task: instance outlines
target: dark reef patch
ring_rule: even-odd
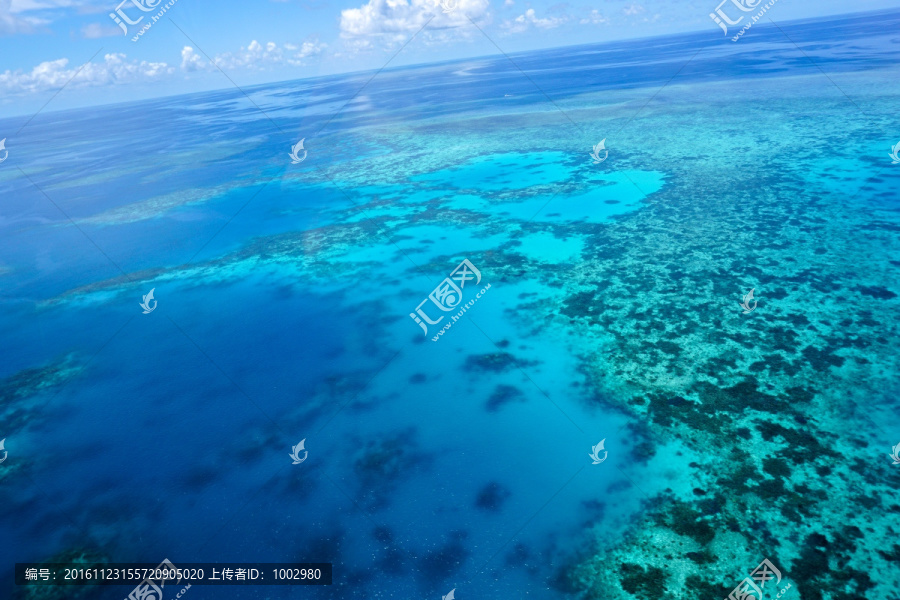
[[[658,600],[665,597],[665,572],[660,568],[652,566],[645,567],[635,564],[626,563],[619,568],[621,585],[624,590],[642,600]]]
[[[73,358],[68,357],[55,363],[42,367],[24,369],[10,376],[0,380],[0,419],[6,432],[22,429],[36,416],[40,406],[29,406],[27,400],[36,395],[66,382],[81,370],[80,366],[76,365]]]
[[[426,552],[417,562],[419,567],[418,573],[425,589],[438,589],[453,575],[460,572],[470,554],[463,543],[468,534],[458,531],[450,534],[450,540],[438,549]]]
[[[507,404],[513,402],[525,402],[525,396],[521,390],[513,386],[504,384],[499,384],[494,390],[488,399],[485,404],[485,409],[489,412],[495,412]]]
[[[372,532],[373,538],[379,543],[380,547],[376,552],[376,562],[381,571],[393,575],[401,575],[407,571],[407,554],[394,543],[394,536],[392,532],[389,528],[382,526],[378,526]]]
[[[507,352],[495,352],[478,355],[471,355],[466,359],[465,366],[466,370],[500,373],[517,367],[532,366],[537,363],[530,361],[518,360],[511,354]]]
[[[475,505],[479,509],[491,512],[499,512],[506,500],[510,497],[511,493],[507,488],[496,482],[490,482],[482,488],[476,496]]]
[[[885,300],[896,298],[897,294],[889,290],[883,286],[857,286],[855,289],[862,294],[878,299]]]
[[[368,440],[358,452],[359,457],[354,461],[354,469],[359,481],[361,500],[371,510],[378,510],[387,506],[391,492],[398,481],[414,475],[417,469],[424,468],[430,462],[427,455],[419,451],[415,428],[408,428],[390,436],[377,440]]]
[[[709,544],[715,536],[715,529],[706,521],[701,519],[703,515],[686,503],[676,501],[669,509],[666,515],[660,515],[663,523],[676,533],[693,539],[702,546]]]

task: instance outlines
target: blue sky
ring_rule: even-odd
[[[171,0],[83,0],[0,0],[0,117],[33,112],[89,61],[48,109],[52,110],[224,88],[232,83],[210,63],[210,57],[240,86],[379,68],[432,17],[425,29],[394,58],[392,66],[497,54],[498,47],[507,52],[644,37],[691,31],[707,31],[711,38],[722,39],[722,32],[709,16],[720,0],[611,0],[602,2],[541,0],[442,0],[457,4],[456,10],[445,14],[435,0],[179,0],[134,43],[132,36]],[[767,14],[776,22],[861,11],[900,7],[900,0],[780,0]],[[143,15],[141,23],[128,26],[127,37],[110,16],[118,7],[133,22]],[[137,4],[153,8],[146,13]]]

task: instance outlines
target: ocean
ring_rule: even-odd
[[[887,155],[900,136],[899,11],[751,28],[736,44],[707,32],[390,69],[341,75],[213,92],[37,115],[17,137],[17,154],[0,167],[0,330],[6,351],[0,367],[0,421],[8,458],[0,467],[0,564],[7,583],[16,562],[328,562],[335,568],[332,586],[191,586],[188,598],[442,598],[602,598],[723,597],[765,557],[777,565],[794,598],[890,600],[897,597],[896,490],[900,477],[887,456],[900,438],[897,397],[900,300],[900,168]],[[60,588],[42,598],[125,598],[132,587]],[[752,288],[759,306],[746,315],[739,304]],[[295,165],[288,153],[302,137],[306,158]],[[0,130],[17,130],[26,118],[0,119]]]

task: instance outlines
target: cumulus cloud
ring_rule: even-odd
[[[141,81],[155,80],[174,73],[175,69],[163,62],[129,61],[124,53],[105,54],[103,62],[90,62],[79,70],[78,66],[69,67],[69,60],[65,58],[40,63],[29,72],[7,70],[0,74],[0,90],[12,94],[21,94],[36,93],[59,88],[71,80],[68,86],[77,87],[102,86]]]
[[[593,9],[587,17],[580,19],[579,23],[583,25],[586,24],[599,24],[608,23],[609,19],[605,18],[597,9]]]
[[[263,45],[254,39],[247,47],[241,47],[239,51],[217,54],[213,59],[221,69],[262,69],[278,66],[302,66],[308,64],[307,58],[320,54],[328,45],[320,42],[316,39],[305,41],[298,45],[290,43],[279,46],[273,42],[269,42]],[[181,67],[184,71],[213,70],[216,69],[205,56],[198,54],[191,46],[185,46],[182,50],[182,63]]]
[[[188,72],[192,72],[205,69],[211,69],[212,67],[204,56],[199,55],[191,46],[185,46],[181,52],[182,59],[181,70]]]
[[[513,21],[507,20],[500,25],[510,33],[520,33],[528,30],[534,27],[542,29],[551,29],[559,26],[567,22],[567,17],[554,17],[538,18],[535,13],[534,9],[529,8],[525,13],[517,17]]]
[[[634,16],[642,13],[647,10],[641,5],[637,4],[632,4],[624,9],[624,14],[627,16]]]
[[[154,62],[130,60],[122,53],[105,54],[102,61],[93,61],[83,66],[71,65],[68,58],[42,62],[29,71],[9,70],[0,73],[0,94],[29,94],[58,89],[65,85],[72,87],[84,87],[113,85],[161,80],[174,74],[177,68],[164,62]],[[264,46],[255,41],[238,52],[217,55],[215,59],[222,68],[261,68],[279,65],[299,66],[304,64],[305,59],[320,53],[327,45],[314,40],[303,42],[299,45],[289,44],[280,47],[270,42]],[[197,53],[192,47],[186,46],[181,51],[181,69],[186,72],[210,70],[215,68],[204,55]]]
[[[429,41],[449,41],[454,36],[442,35],[441,30],[464,28],[464,35],[471,34],[470,20],[483,21],[488,18],[489,0],[457,0],[452,11],[445,13],[436,0],[370,0],[360,7],[342,10],[340,23],[341,37],[348,41],[357,48],[370,47],[374,39],[389,46],[404,42],[428,24],[425,36]]]

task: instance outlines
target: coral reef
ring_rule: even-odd
[[[675,438],[706,455],[702,464],[690,463],[684,475],[693,494],[681,497],[672,493],[635,524],[626,543],[580,559],[565,572],[569,585],[593,598],[723,597],[766,556],[776,565],[802,598],[817,600],[889,600],[900,584],[893,551],[896,533],[898,471],[866,449],[873,443],[885,444],[867,411],[870,398],[884,398],[900,369],[896,345],[900,332],[899,271],[893,259],[900,255],[897,212],[874,211],[864,204],[835,206],[834,192],[815,172],[813,160],[779,161],[779,172],[750,169],[733,174],[726,202],[713,184],[716,175],[696,163],[669,171],[669,186],[651,197],[642,210],[620,217],[614,226],[596,230],[559,314],[604,350],[590,360],[595,385],[607,391],[606,398],[649,425],[658,440]],[[744,316],[737,305],[742,293],[755,286],[760,306]],[[830,100],[805,99],[834,123],[842,109]],[[823,133],[804,129],[794,131],[791,143],[801,147]],[[871,232],[863,245],[858,232]],[[663,116],[649,117],[651,128]]]

